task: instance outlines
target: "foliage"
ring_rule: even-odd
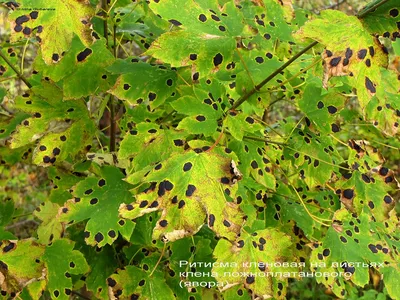
[[[354,17],[330,8],[317,14],[301,9],[287,0],[237,1],[229,0],[73,1],[20,0],[15,2],[0,1],[8,11],[9,39],[0,54],[0,169],[9,179],[1,177],[0,202],[0,275],[1,297],[27,299],[67,299],[74,295],[97,299],[308,299],[312,289],[319,298],[364,299],[400,299],[398,284],[400,254],[398,204],[400,89],[399,55],[400,15],[396,0],[372,2]],[[45,195],[34,193],[36,201],[26,203],[31,196],[13,191],[12,166],[18,164],[39,166],[42,184],[53,187]],[[15,220],[26,215],[38,225],[31,237],[21,237],[13,228]],[[34,61],[24,68],[26,45],[32,45],[36,55]],[[27,87],[16,96],[9,85],[18,83],[18,76]]]

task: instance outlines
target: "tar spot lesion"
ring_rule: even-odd
[[[89,48],[87,48],[85,49],[79,53],[78,53],[77,57],[77,61],[80,62],[84,61],[87,57],[91,55],[94,52]]]

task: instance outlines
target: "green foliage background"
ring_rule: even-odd
[[[349,5],[341,10],[318,10],[286,0],[153,0],[149,1],[47,0],[0,1],[8,21],[1,38],[0,67],[0,297],[7,299],[229,299],[400,299],[399,278],[399,172],[400,68],[400,11],[396,0],[374,1],[358,11]]]

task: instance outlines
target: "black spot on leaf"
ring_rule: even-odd
[[[208,223],[210,227],[213,227],[215,222],[215,216],[213,214],[209,214],[209,221]]]
[[[341,57],[336,57],[331,59],[329,64],[333,67],[338,65],[341,60]]]
[[[202,22],[204,22],[208,19],[207,18],[204,14],[200,14],[199,16],[199,20]]]
[[[192,167],[192,163],[188,162],[186,163],[185,163],[183,167],[183,171],[185,172],[189,171]]]
[[[219,52],[218,54],[214,56],[213,61],[215,67],[216,65],[216,67],[222,63],[223,61],[223,57]]]
[[[365,85],[368,90],[372,93],[376,93],[376,89],[372,81],[366,76],[365,79]]]
[[[175,26],[179,26],[183,24],[178,21],[173,19],[171,19],[168,21],[174,25]]]
[[[87,48],[81,52],[77,55],[77,61],[80,62],[84,61],[88,56],[92,54],[93,51],[91,49]]]
[[[191,195],[195,192],[196,188],[194,185],[189,184],[186,191],[186,196],[188,197],[193,196]]]
[[[206,120],[206,118],[204,116],[200,115],[198,116],[196,116],[196,120],[200,122],[202,122]]]
[[[102,233],[98,232],[95,236],[95,240],[98,244],[99,243],[104,240],[104,237]]]
[[[337,108],[333,106],[328,106],[327,109],[328,107],[328,112],[331,114],[333,114],[337,112]]]
[[[367,53],[367,50],[366,49],[362,49],[358,51],[357,55],[359,59],[364,59]]]
[[[184,200],[180,200],[178,206],[179,209],[183,208],[185,204],[185,201]]]
[[[398,16],[399,14],[399,10],[395,8],[393,9],[391,9],[389,13],[391,17],[395,17],[394,18]]]

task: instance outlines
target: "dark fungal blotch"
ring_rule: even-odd
[[[84,61],[88,56],[92,54],[93,51],[89,48],[86,48],[86,49],[79,53],[78,53],[77,57],[77,61],[80,62]]]
[[[331,59],[329,63],[331,67],[334,67],[338,65],[341,60],[341,57],[335,57]]]
[[[185,201],[184,200],[180,200],[178,204],[178,208],[180,209],[184,207],[185,205]]]
[[[332,114],[336,113],[337,112],[337,108],[335,106],[331,106],[331,105],[327,107],[329,113]]]
[[[162,227],[166,227],[168,225],[168,221],[166,220],[161,220],[159,223],[160,226]]]
[[[358,51],[357,55],[359,59],[364,59],[367,53],[367,50],[366,49],[362,49]]]
[[[167,20],[175,26],[181,26],[182,24],[182,23],[174,19],[169,19],[171,20]]]
[[[213,59],[213,63],[215,67],[216,67],[222,63],[223,61],[223,56],[219,53],[215,55]]]
[[[229,221],[225,220],[224,219],[223,224],[225,227],[230,227],[231,225],[231,223]]]
[[[194,185],[190,184],[189,184],[186,191],[186,196],[188,197],[192,196],[196,189],[196,187]]]
[[[39,13],[37,12],[39,11],[33,11],[29,14],[32,20],[33,19],[37,19]]]
[[[192,167],[193,166],[191,162],[186,162],[188,163],[185,163],[183,167],[183,171],[185,172],[189,171]]]
[[[399,10],[396,8],[392,9],[389,11],[390,16],[394,18],[398,16],[399,14]]]
[[[199,116],[196,116],[196,120],[200,122],[203,122],[207,119],[203,116],[201,115],[197,115]]]
[[[374,84],[366,75],[365,80],[365,85],[368,90],[372,93],[376,93],[376,89]]]
[[[102,233],[98,232],[95,236],[94,238],[97,243],[99,243],[104,240],[104,237]]]
[[[210,227],[213,227],[215,222],[215,216],[213,214],[209,214],[208,223]]]
[[[201,22],[205,22],[207,19],[207,18],[204,14],[200,14],[198,18]]]
[[[331,124],[331,128],[332,132],[334,132],[335,133],[340,131],[340,127],[336,124],[332,123],[334,124]]]
[[[346,59],[350,59],[352,57],[353,53],[353,51],[349,48],[347,48],[345,53],[345,57]]]

